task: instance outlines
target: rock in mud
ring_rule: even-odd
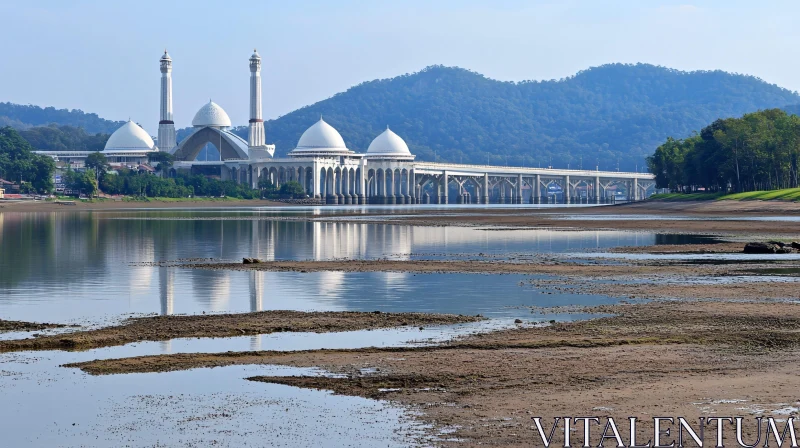
[[[794,252],[794,243],[791,245],[787,245],[783,243],[771,241],[766,243],[756,242],[747,243],[744,248],[743,252],[749,254],[785,254]]]
[[[776,246],[768,243],[752,242],[746,244],[743,251],[744,253],[753,254],[776,254]]]

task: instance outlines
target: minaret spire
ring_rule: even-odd
[[[251,74],[250,79],[250,117],[249,124],[248,145],[252,148],[258,148],[262,149],[265,145],[265,136],[262,115],[261,80],[261,58],[255,49],[249,60],[249,65]]]
[[[172,80],[171,76],[172,68],[172,61],[165,48],[163,55],[160,60],[161,80],[160,111],[160,118],[158,132],[158,150],[165,152],[170,152],[176,145],[176,132],[173,119],[172,92]]]

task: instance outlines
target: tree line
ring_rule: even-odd
[[[37,192],[44,193],[54,190],[53,175],[55,168],[55,162],[49,157],[35,154],[32,146],[13,128],[7,126],[0,128],[0,177],[9,181],[20,184],[20,189],[22,193]]]
[[[261,180],[255,190],[244,184],[238,184],[231,180],[224,181],[197,174],[179,172],[173,177],[165,177],[173,163],[173,158],[169,153],[157,152],[150,154],[149,161],[159,175],[122,168],[114,172],[109,172],[109,166],[103,153],[97,152],[88,156],[85,163],[86,170],[82,172],[68,170],[64,177],[66,188],[91,196],[100,191],[107,194],[146,197],[186,198],[195,196],[210,197],[229,197],[243,199],[274,198],[299,198],[303,196],[303,188],[298,182],[286,182],[278,190],[269,180]]]
[[[746,114],[740,118],[718,119],[687,139],[668,138],[647,160],[649,171],[655,175],[658,188],[668,188],[674,192],[713,191],[731,191],[738,192],[800,187],[800,176],[798,169],[800,158],[800,117],[777,108]]]

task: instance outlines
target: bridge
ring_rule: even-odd
[[[621,188],[626,191],[625,200],[639,200],[647,197],[655,191],[654,175],[648,173],[477,165],[431,162],[328,157],[298,158],[289,157],[255,161],[225,162],[222,177],[249,184],[256,188],[260,179],[268,179],[277,187],[288,181],[298,181],[310,197],[319,198],[329,204],[391,204],[510,203],[514,204],[531,203],[611,203],[618,197],[609,193]]]
[[[414,174],[421,177],[418,183],[423,185],[427,182],[444,185],[456,184],[460,193],[458,202],[467,202],[469,198],[461,198],[467,186],[474,186],[473,190],[480,193],[480,203],[490,203],[491,193],[499,194],[500,202],[517,203],[545,203],[557,200],[559,195],[549,193],[551,186],[558,185],[562,202],[568,204],[581,201],[600,203],[610,202],[613,198],[608,194],[610,186],[622,186],[634,195],[630,200],[645,198],[654,191],[655,183],[654,176],[650,174],[631,172],[613,172],[594,170],[552,169],[442,163],[416,162],[414,166]],[[437,189],[444,197],[439,200],[440,203],[450,203],[448,187]],[[526,189],[530,191],[527,197],[522,192]],[[584,195],[578,195],[579,188],[584,191]]]

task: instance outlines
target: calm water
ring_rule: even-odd
[[[114,447],[123,446],[408,446],[421,428],[410,420],[409,412],[384,402],[242,380],[251,375],[325,374],[319,371],[268,366],[244,366],[165,373],[92,377],[59,365],[74,361],[179,352],[218,352],[232,350],[277,350],[404,345],[510,325],[516,317],[532,321],[581,318],[585,315],[533,314],[529,307],[613,302],[608,297],[539,290],[530,284],[534,276],[465,274],[224,272],[143,266],[146,262],[199,258],[238,260],[246,256],[266,259],[325,260],[341,258],[377,259],[521,258],[540,253],[581,253],[625,245],[649,245],[658,242],[694,242],[697,237],[609,231],[495,230],[301,220],[326,215],[332,209],[188,210],[85,213],[0,214],[0,318],[103,325],[134,313],[188,313],[287,309],[306,310],[427,311],[485,315],[494,319],[482,323],[450,327],[348,332],[333,334],[281,334],[236,338],[178,340],[138,344],[73,353],[59,352],[1,354],[0,359],[0,446],[64,446]],[[379,214],[398,210],[377,208]]]
[[[316,273],[226,272],[143,266],[146,262],[200,258],[239,260],[243,257],[256,257],[268,260],[378,259],[476,258],[480,255],[494,258],[521,258],[538,253],[570,253],[621,246],[649,245],[666,240],[691,238],[640,232],[600,231],[506,230],[448,227],[417,227],[385,224],[299,221],[287,218],[321,213],[312,209],[280,212],[248,211],[156,211],[84,213],[0,214],[0,314],[1,318],[61,322],[96,323],[130,313],[161,313],[238,312],[274,309],[333,310],[434,311],[516,318],[524,312],[508,307],[600,303],[609,300],[604,297],[543,295],[534,288],[519,286],[528,277],[517,275],[373,273],[320,272]]]

